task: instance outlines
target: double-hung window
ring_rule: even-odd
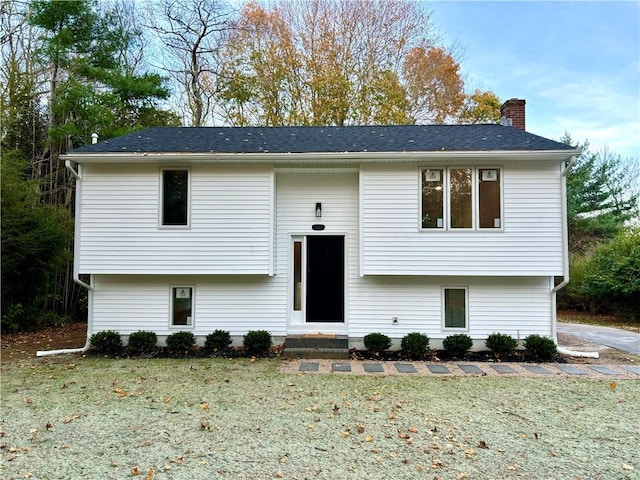
[[[502,228],[502,215],[501,170],[497,168],[456,167],[421,169],[421,229],[451,230],[449,231],[496,229]]]
[[[160,213],[162,226],[189,226],[189,170],[185,169],[163,169],[161,172],[161,209]]]

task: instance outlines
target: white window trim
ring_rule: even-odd
[[[459,232],[505,232],[504,207],[504,167],[494,165],[480,166],[457,165],[443,166],[423,166],[418,167],[418,210],[419,214],[417,220],[419,232],[429,232],[427,233],[444,232],[452,233]],[[450,169],[464,169],[472,169],[472,228],[452,228],[450,214]],[[480,228],[479,215],[479,198],[478,177],[480,169],[497,169],[500,173],[500,228]],[[430,169],[442,169],[444,174],[443,191],[443,212],[444,220],[442,228],[422,228],[422,193],[423,171]]]
[[[159,174],[158,220],[158,228],[164,230],[187,230],[191,228],[191,216],[192,180],[191,169],[188,167],[161,167]],[[163,225],[163,215],[164,193],[163,188],[164,186],[163,171],[187,171],[187,221],[186,225]]]
[[[195,307],[196,289],[194,284],[182,284],[169,285],[169,313],[168,315],[169,329],[176,330],[193,330],[195,325]],[[191,288],[191,323],[186,325],[173,325],[174,309],[174,297],[173,292],[175,288]]]
[[[469,332],[469,286],[453,285],[446,285],[441,287],[441,327],[442,331],[451,332]],[[445,295],[445,291],[451,289],[464,290],[465,294],[465,328],[457,327],[446,327],[446,312]]]

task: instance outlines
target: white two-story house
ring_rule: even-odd
[[[506,102],[505,114],[515,125],[348,126],[344,127],[153,128],[72,150],[65,158],[77,181],[75,263],[76,278],[89,288],[89,335],[102,330],[116,330],[124,336],[139,330],[151,330],[162,340],[175,331],[190,330],[200,339],[217,329],[228,330],[238,343],[249,330],[268,330],[278,343],[295,334],[345,335],[356,348],[367,333],[382,332],[397,340],[414,330],[429,335],[433,348],[451,333],[467,333],[481,347],[488,334],[499,332],[521,338],[534,333],[555,338],[555,295],[568,279],[565,173],[578,150],[524,131],[524,100]]]

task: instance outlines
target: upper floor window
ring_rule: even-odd
[[[162,174],[161,225],[166,226],[188,226],[188,221],[189,171],[186,169],[163,169]]]
[[[479,228],[502,228],[501,213],[501,189],[500,185],[501,181],[500,169],[478,169],[478,218]]]
[[[497,229],[502,227],[501,206],[502,199],[501,192],[501,170],[497,168],[449,167],[450,168],[421,169],[421,228],[428,229],[456,230],[461,229]]]
[[[473,200],[472,195],[473,191],[472,184],[472,168],[453,168],[449,170],[449,204],[450,208],[449,223],[450,228],[454,229],[461,228],[473,228]]]

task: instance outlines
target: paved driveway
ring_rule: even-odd
[[[608,327],[558,322],[557,327],[557,332],[579,338],[590,342],[624,351],[633,354],[640,355],[640,333],[636,333],[625,330]]]

